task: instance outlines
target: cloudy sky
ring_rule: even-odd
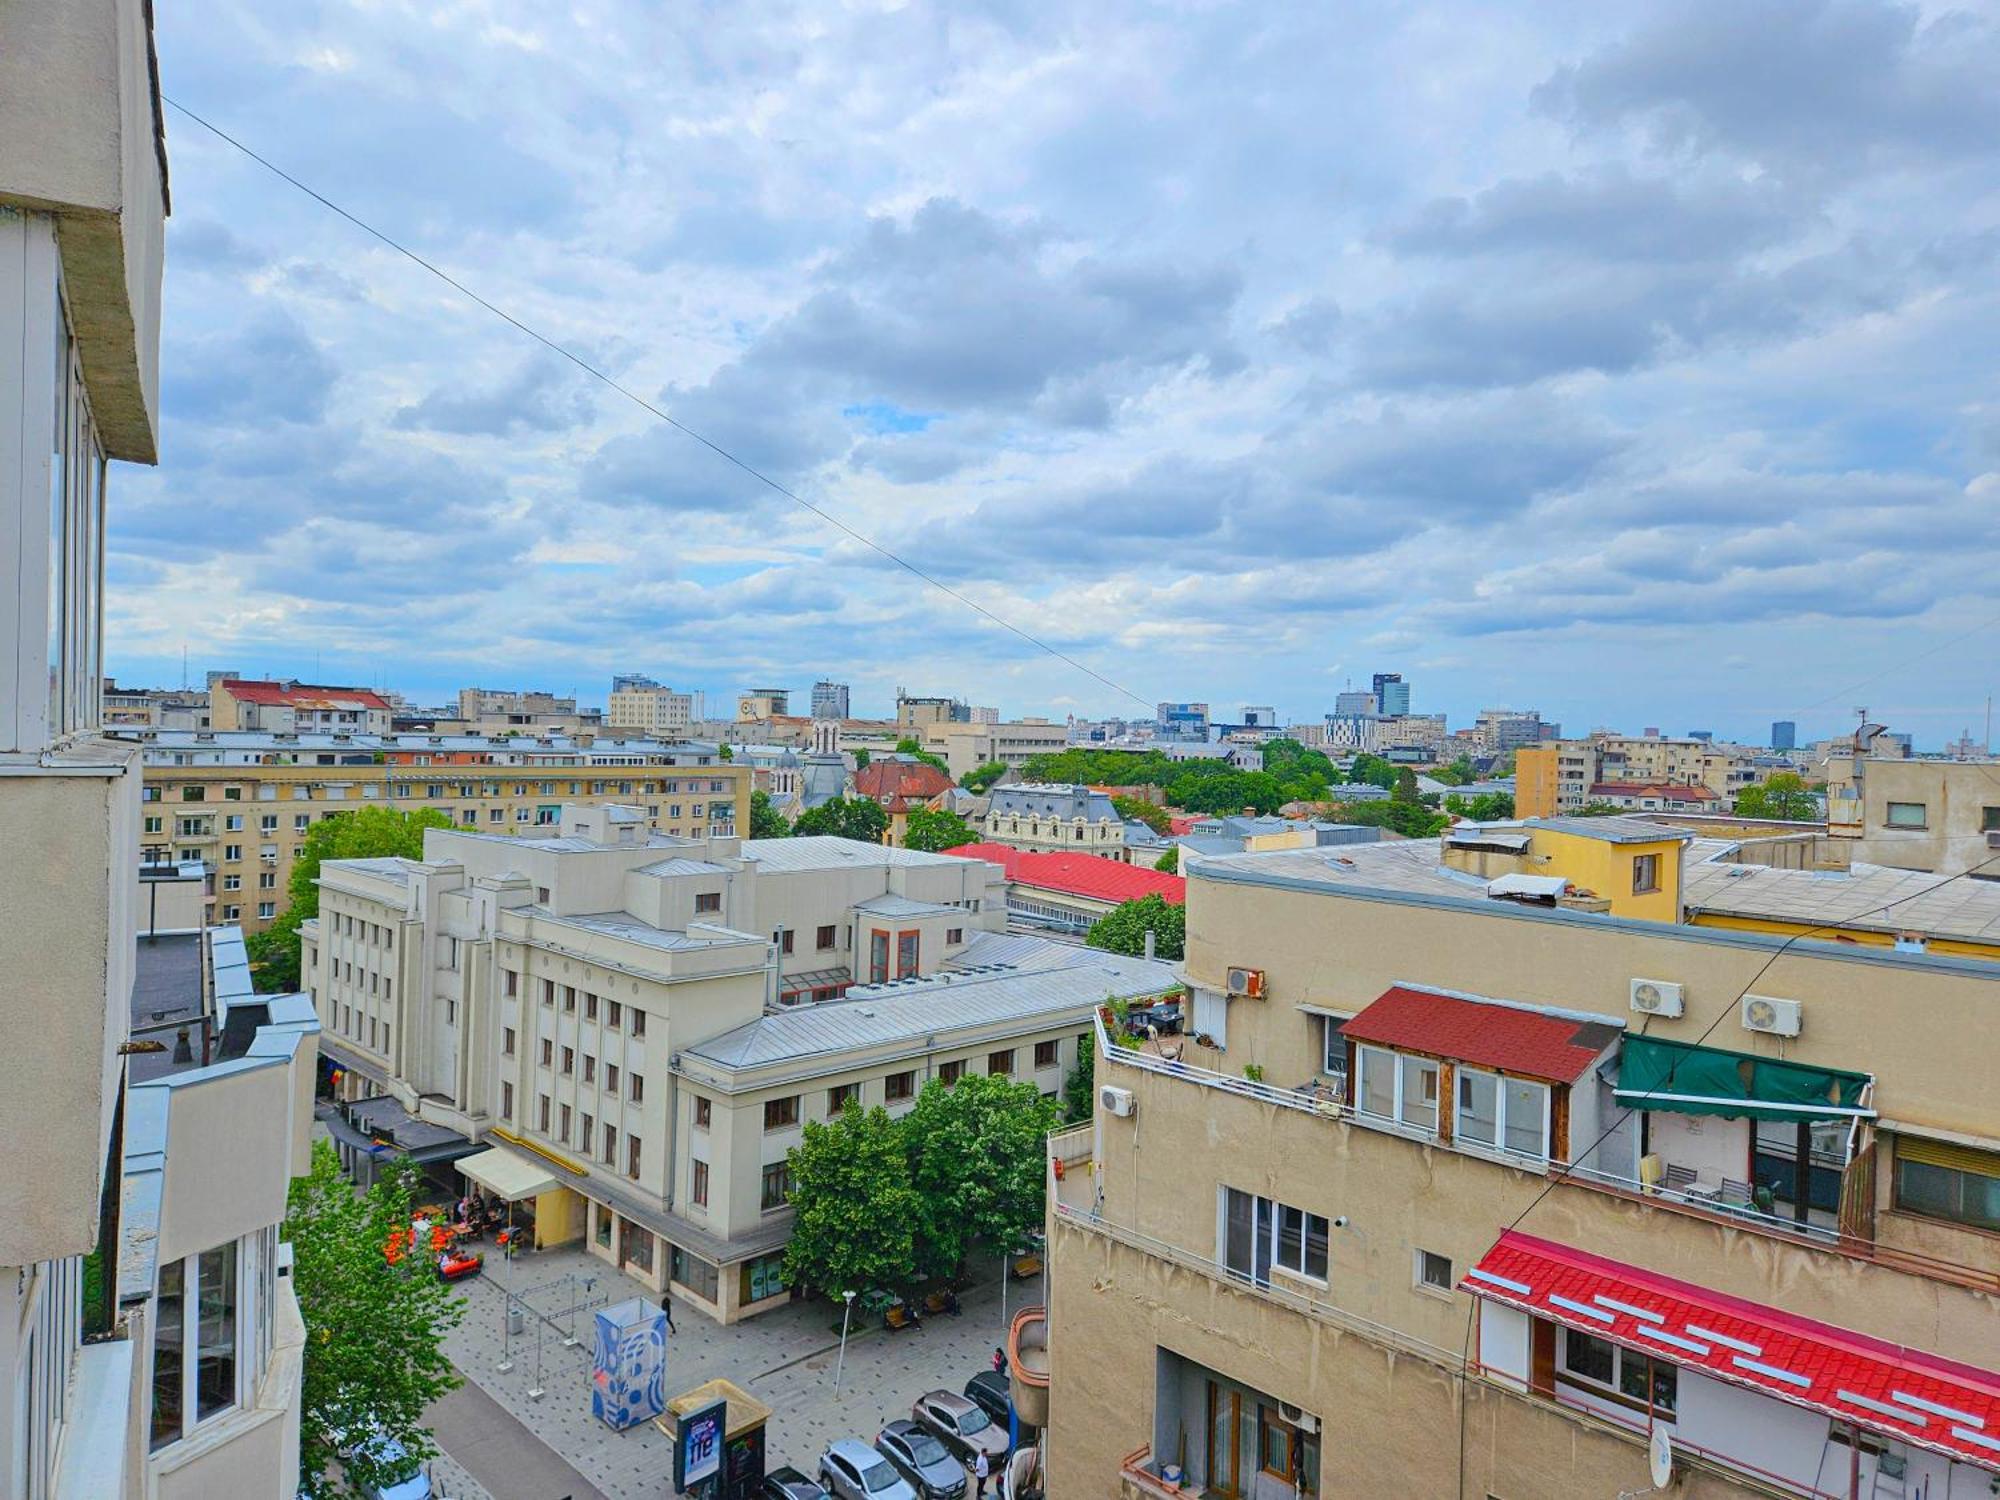
[[[184,0],[160,12],[166,91],[812,502],[1135,695],[1323,713],[1347,678],[1401,669],[1421,711],[1533,705],[1571,726],[1835,729],[1858,702],[1932,743],[1980,721],[2000,630],[2000,37],[1993,11],[1862,3],[1265,6],[1201,3],[716,4]],[[580,373],[174,114],[161,468],[117,476],[108,667],[123,679],[178,683],[182,664],[387,683],[428,699],[468,684],[543,686],[601,701],[610,672],[632,668],[715,693],[830,674],[854,682],[858,710],[885,707],[897,683],[1023,712],[1136,713],[1134,701],[988,622]]]

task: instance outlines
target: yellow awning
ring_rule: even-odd
[[[560,1186],[559,1180],[546,1165],[530,1157],[502,1147],[495,1147],[456,1162],[457,1169],[464,1175],[504,1201],[513,1202],[535,1197]]]

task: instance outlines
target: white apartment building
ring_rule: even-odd
[[[612,733],[625,732],[664,738],[686,738],[704,717],[702,694],[677,692],[667,687],[649,684],[615,687],[604,716],[605,728]]]
[[[581,1240],[597,1255],[727,1321],[770,1305],[777,1255],[790,1233],[779,1168],[801,1122],[831,1102],[802,1084],[821,1073],[877,1102],[894,1102],[892,1076],[1054,1043],[1056,1063],[1030,1067],[1068,1066],[1089,1009],[1123,981],[1164,988],[1167,968],[1072,978],[1063,1004],[1048,1004],[1049,990],[981,1005],[958,978],[921,1005],[890,1007],[945,972],[989,964],[1006,919],[1004,873],[992,864],[829,838],[687,840],[648,832],[638,808],[564,806],[557,837],[511,839],[458,830],[427,833],[424,858],[329,862],[321,871],[321,914],[303,928],[303,973],[348,1092],[383,1094],[419,1120],[490,1148],[460,1169],[532,1214],[538,1244]],[[777,1097],[764,1132],[734,1123]],[[1065,961],[1094,964],[1105,956],[1072,948]],[[1008,953],[1018,970],[1035,957]]]

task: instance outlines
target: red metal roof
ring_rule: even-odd
[[[944,852],[967,858],[986,860],[1004,867],[1010,882],[1078,896],[1117,903],[1159,893],[1170,905],[1184,905],[1186,880],[1181,876],[1094,855],[1025,851],[994,843],[976,843],[956,847]]]
[[[1598,782],[1590,788],[1590,796],[1652,796],[1666,801],[1703,802],[1719,800],[1718,794],[1708,787],[1672,783],[1618,782]]]
[[[1616,1342],[1672,1363],[1996,1471],[2000,1471],[2000,1375],[1657,1274],[1509,1230],[1460,1284],[1466,1291]]]
[[[1344,1037],[1425,1053],[1556,1082],[1573,1083],[1591,1067],[1618,1032],[1605,1023],[1583,1021],[1415,987],[1394,986],[1341,1026]]]
[[[262,705],[319,706],[354,706],[374,710],[389,710],[391,705],[377,693],[368,689],[256,680],[226,679],[222,685],[230,696],[240,701]]]
[[[855,774],[855,788],[859,795],[884,803],[893,798],[928,800],[953,786],[952,778],[927,763],[876,758]]]

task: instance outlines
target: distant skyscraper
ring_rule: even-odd
[[[1788,751],[1796,748],[1796,721],[1774,721],[1771,726],[1770,744],[1772,749]]]
[[[620,692],[661,688],[662,684],[642,673],[623,673],[613,676],[611,690],[615,694]]]
[[[1209,731],[1209,705],[1205,703],[1162,703],[1157,706],[1156,732],[1160,738],[1206,741]]]
[[[1411,696],[1410,684],[1405,683],[1399,673],[1375,673],[1371,679],[1376,712],[1386,718],[1410,714]]]
[[[1272,706],[1244,706],[1242,723],[1247,727],[1268,728],[1276,727],[1278,722],[1276,709]]]
[[[811,716],[816,719],[846,719],[851,717],[849,684],[823,680],[814,684],[811,695]]]
[[[1377,711],[1376,695],[1373,691],[1349,690],[1337,694],[1334,716],[1345,717],[1357,715],[1374,715]]]

